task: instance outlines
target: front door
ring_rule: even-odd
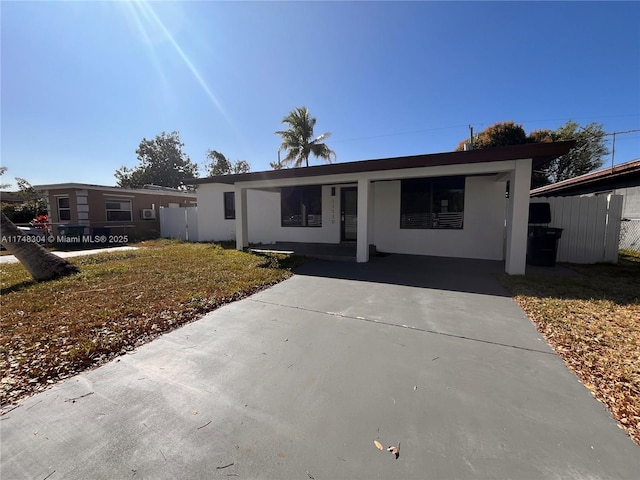
[[[341,188],[341,241],[357,241],[357,187]]]

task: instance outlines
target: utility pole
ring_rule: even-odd
[[[631,130],[623,131],[608,133],[605,135],[610,135],[613,137],[612,142],[612,147],[611,168],[611,172],[613,172],[614,167],[615,149],[615,145],[616,135],[619,134],[626,134],[631,133],[640,132],[640,129],[633,129]]]
[[[615,150],[615,146],[616,132],[615,132],[611,135],[613,135],[612,144],[612,148],[611,167],[611,173],[613,173],[614,165]]]

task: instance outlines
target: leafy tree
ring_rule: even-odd
[[[211,161],[205,165],[208,171],[208,177],[214,176],[231,174],[246,173],[250,172],[250,164],[242,159],[235,162],[230,161],[220,152],[213,150],[207,150],[207,158]]]
[[[284,117],[281,123],[288,125],[288,129],[274,132],[282,138],[281,150],[286,150],[287,154],[280,164],[284,165],[293,164],[294,167],[309,166],[309,158],[310,154],[325,160],[329,163],[336,157],[335,152],[330,149],[323,141],[331,135],[329,131],[315,138],[313,130],[316,123],[316,118],[312,118],[306,106],[294,108],[288,115]]]
[[[603,158],[608,152],[605,142],[605,133],[602,125],[595,123],[582,127],[572,120],[568,120],[566,124],[554,130],[545,129],[532,131],[528,136],[521,125],[511,122],[498,122],[479,133],[473,140],[473,148],[477,149],[529,143],[542,143],[569,140],[576,140],[576,145],[567,154],[552,161],[540,170],[532,172],[532,189],[564,180],[587,173],[601,166],[603,162]],[[466,139],[458,144],[456,151],[463,151]]]
[[[134,168],[122,167],[115,172],[118,186],[126,188],[140,188],[147,184],[151,184],[175,188],[185,188],[184,180],[198,178],[198,165],[191,162],[190,158],[182,150],[183,144],[180,139],[179,132],[174,131],[169,134],[163,132],[152,140],[143,139],[136,151],[137,159],[141,164]]]
[[[532,171],[531,186],[532,189],[549,184],[551,181],[549,180],[548,165],[543,167],[540,169],[536,169]],[[528,143],[548,143],[553,141],[553,131],[546,129],[536,130],[530,132],[528,138]]]
[[[527,136],[522,126],[512,121],[507,122],[498,122],[488,127],[473,137],[473,149],[479,149],[522,144],[527,143]],[[455,151],[463,151],[468,139],[464,139],[458,145]]]
[[[6,173],[7,169],[7,167],[6,166],[2,166],[1,168],[0,166],[0,177],[1,177]],[[9,187],[11,185],[9,184],[0,184],[0,189],[4,189]]]
[[[528,136],[528,143],[546,143],[553,142],[553,131],[546,129],[540,130],[535,130],[531,132]]]
[[[280,147],[280,149],[278,151],[278,161],[276,162],[269,162],[269,164],[272,170],[280,170],[284,168],[281,159],[280,154],[282,147]]]
[[[44,193],[35,189],[28,181],[22,178],[17,177],[15,178],[18,188],[17,196],[23,200],[22,211],[25,211],[30,217],[29,221],[39,215],[43,215],[47,214],[47,205],[44,199]]]
[[[21,203],[1,203],[1,210],[8,218],[12,222],[19,224],[25,224],[31,222],[35,217],[48,214],[43,192],[37,191],[27,180],[17,177],[15,179],[19,190],[14,195],[21,200]]]
[[[23,236],[22,232],[7,217],[4,213],[0,213],[0,228],[2,232],[1,241],[3,247],[4,247],[19,260],[36,281],[44,281],[77,273],[80,272],[78,268],[64,259],[46,250],[38,244],[34,242],[19,241]]]
[[[569,179],[592,171],[602,166],[604,158],[609,152],[605,142],[606,133],[602,124],[592,123],[582,127],[570,119],[566,124],[551,132],[552,141],[576,140],[576,145],[566,154],[550,162],[545,169],[550,183],[554,183]]]

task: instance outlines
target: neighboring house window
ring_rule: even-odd
[[[224,192],[224,219],[235,219],[235,192]]]
[[[401,181],[401,210],[400,229],[463,229],[465,176],[452,176],[450,177],[442,177],[407,179]]]
[[[130,200],[106,200],[106,221],[132,221],[132,208]]]
[[[57,199],[58,213],[59,221],[67,221],[71,220],[70,200],[69,197],[58,197]]]
[[[284,227],[318,227],[322,226],[322,188],[319,184],[315,186],[285,187],[281,188],[281,225]]]

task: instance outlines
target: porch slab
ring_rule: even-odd
[[[298,255],[323,260],[356,262],[356,242],[343,242],[339,244],[292,242],[277,242],[273,244],[260,245],[250,248],[249,251],[260,253],[267,253],[272,252],[290,255]],[[397,260],[401,258],[418,259],[421,265],[431,265],[431,268],[440,269],[466,269],[481,268],[484,272],[488,269],[497,274],[505,272],[505,262],[462,258],[393,254],[375,251],[375,247],[371,246],[370,251],[370,259],[392,257]],[[526,265],[526,275],[559,276],[574,276],[578,274],[562,263],[550,267]]]
[[[356,261],[356,242],[343,242],[339,244],[315,243],[289,242],[275,242],[277,243],[258,246],[248,249],[257,253],[272,252],[287,254],[291,254],[325,260],[341,261],[352,262]]]

